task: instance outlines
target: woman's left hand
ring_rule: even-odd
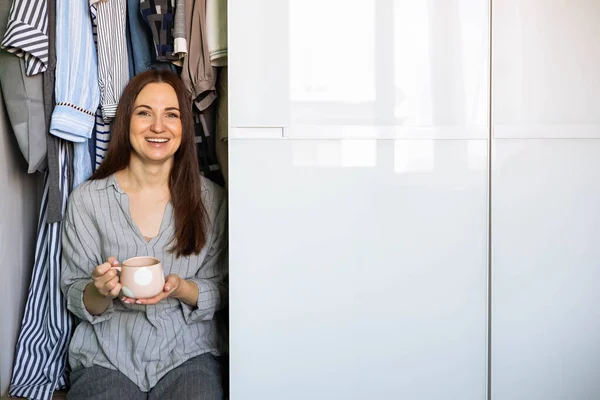
[[[126,297],[121,297],[121,300],[125,303],[130,304],[134,303],[144,305],[152,305],[156,304],[164,299],[168,297],[177,297],[177,291],[182,285],[183,279],[176,274],[169,274],[165,279],[165,284],[162,292],[155,296],[151,298],[141,299],[137,299]]]

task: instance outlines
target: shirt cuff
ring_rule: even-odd
[[[72,142],[85,142],[91,135],[95,121],[95,114],[78,106],[68,103],[57,103],[52,115],[50,127],[50,134]]]
[[[216,91],[213,90],[203,95],[198,96],[194,101],[195,106],[196,106],[199,111],[205,111],[214,101],[217,97]]]
[[[103,104],[102,103],[101,108],[103,119],[105,122],[109,122],[116,116],[116,112],[118,107],[118,104]]]
[[[83,292],[86,286],[92,282],[91,280],[84,280],[82,281],[78,281],[71,285],[67,293],[67,308],[80,319],[88,322],[93,325],[110,319],[114,311],[113,301],[111,301],[107,309],[101,315],[93,315],[87,310],[83,301]]]
[[[196,306],[196,309],[181,301],[183,307],[184,317],[188,324],[199,321],[206,321],[212,319],[220,301],[220,294],[219,289],[216,284],[208,280],[200,279],[191,279],[190,281],[195,283],[198,287],[198,298]]]
[[[211,65],[215,67],[222,67],[227,66],[228,60],[228,51],[227,48],[215,51],[210,54]]]
[[[173,55],[177,56],[180,58],[182,58],[186,56],[188,52],[187,41],[185,37],[178,37],[174,39],[174,46]]]
[[[47,70],[48,58],[48,35],[39,29],[40,27],[31,25],[25,22],[18,20],[9,19],[1,46],[6,51],[24,59],[27,76],[32,76]]]

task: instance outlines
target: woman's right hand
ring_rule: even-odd
[[[108,299],[113,299],[117,297],[121,290],[121,285],[119,282],[116,269],[112,268],[119,265],[119,263],[115,257],[111,256],[108,261],[95,267],[92,273],[93,283],[96,290],[100,295]]]

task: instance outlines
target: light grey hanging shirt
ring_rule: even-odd
[[[175,12],[173,30],[174,47],[173,54],[178,56],[180,59],[186,56],[188,52],[187,46],[186,29],[186,17],[185,0],[176,0]],[[178,60],[174,62],[178,65],[182,63]]]
[[[174,217],[171,203],[167,203],[159,234],[147,242],[131,218],[128,196],[118,185],[114,175],[105,179],[85,182],[71,193],[63,226],[61,288],[66,297],[68,309],[81,320],[74,333],[69,350],[69,359],[72,370],[95,365],[120,371],[140,387],[142,391],[148,391],[168,372],[192,357],[208,352],[219,356],[223,348],[223,340],[214,313],[224,306],[227,298],[226,275],[226,199],[222,188],[202,177],[202,195],[207,217],[207,243],[199,255],[177,258],[167,251],[174,231]],[[102,315],[94,316],[87,311],[83,302],[83,289],[92,282],[91,275],[94,268],[114,255],[121,262],[131,257],[146,255],[161,259],[165,275],[176,273],[182,278],[195,282],[200,290],[196,309],[174,298],[168,298],[155,305],[125,304],[117,297]]]

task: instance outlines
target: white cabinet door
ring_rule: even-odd
[[[600,0],[503,0],[493,2],[493,100],[494,138],[600,138],[600,23]]]
[[[600,140],[521,140],[501,139],[494,142],[492,186],[492,356],[492,400],[531,400],[600,399],[600,383],[596,371],[600,370],[600,289],[600,247],[597,242],[600,235],[600,181]]]
[[[230,125],[234,127],[378,126],[387,128],[378,137],[401,138],[487,138],[489,98],[489,0],[252,0],[230,0],[230,57]],[[324,132],[304,129],[290,131],[290,138],[306,133],[311,138]]]
[[[492,202],[492,240],[491,387],[493,400],[568,399],[600,399],[600,384],[595,373],[600,367],[600,320],[598,316],[600,266],[600,252],[596,243],[600,233],[600,184],[598,179],[600,168],[600,28],[598,21],[600,2],[593,0],[504,0],[493,2],[493,103]]]
[[[230,140],[230,305],[231,395],[233,400],[357,399],[482,400],[486,398],[487,310],[487,140]]]

